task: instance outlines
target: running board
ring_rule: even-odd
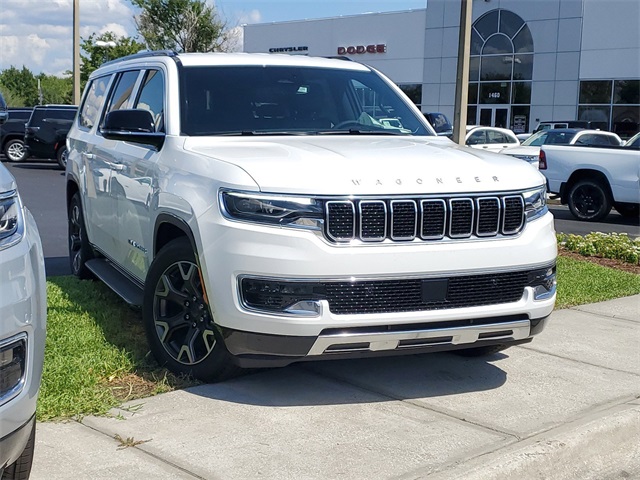
[[[106,260],[102,258],[95,258],[86,262],[86,267],[98,278],[108,286],[129,305],[140,308],[143,303],[143,289],[114,267]]]

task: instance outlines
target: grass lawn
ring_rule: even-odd
[[[37,411],[38,420],[79,416],[90,414],[104,414],[111,408],[125,401],[148,396],[196,384],[192,379],[177,377],[160,367],[149,354],[139,312],[129,308],[101,282],[81,281],[69,276],[48,279],[48,321],[44,371]],[[565,308],[576,305],[601,301],[640,293],[640,275],[598,265],[588,261],[562,256],[558,258],[558,294],[556,308]]]

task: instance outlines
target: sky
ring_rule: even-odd
[[[14,66],[18,68],[25,66],[35,74],[43,73],[61,76],[72,69],[73,0],[0,0],[0,70]],[[426,0],[243,0],[206,0],[214,5],[222,18],[230,28],[236,28],[241,32],[240,25],[352,15],[371,12],[384,12],[426,8]],[[137,12],[128,0],[79,0],[80,10],[80,37],[85,38],[94,33],[99,34],[110,31],[119,36],[137,36],[134,17]]]

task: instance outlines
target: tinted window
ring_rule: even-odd
[[[580,81],[580,88],[579,103],[584,104],[607,104],[611,102],[611,81]]]
[[[121,73],[116,81],[116,86],[113,90],[113,93],[109,101],[109,105],[106,111],[107,113],[113,110],[125,109],[129,107],[129,101],[131,97],[132,91],[139,74],[139,71],[130,71]]]
[[[30,111],[9,111],[9,117],[7,121],[10,122],[12,121],[17,122],[26,122],[30,117],[32,112]]]
[[[255,132],[315,132],[333,129],[383,130],[389,133],[412,133],[418,135],[430,135],[427,130],[401,97],[373,72],[338,69],[268,66],[221,67],[185,67],[180,88],[181,93],[182,131],[188,135],[207,135],[248,131]],[[397,119],[402,126],[402,130],[397,129],[388,119]],[[386,119],[386,124],[379,120]]]
[[[164,127],[163,113],[164,111],[164,82],[161,72],[157,70],[148,70],[145,75],[139,96],[134,108],[144,109],[150,111],[154,119],[156,131],[163,131]]]
[[[86,88],[87,92],[84,99],[79,117],[79,126],[89,129],[93,127],[98,120],[100,112],[102,108],[108,84],[111,77],[110,75],[94,79]]]
[[[472,133],[469,137],[466,143],[468,145],[485,144],[486,142],[485,132],[484,130],[480,130]]]

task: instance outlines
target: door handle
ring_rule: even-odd
[[[92,153],[83,152],[82,154],[86,159],[91,160],[95,159],[96,155]]]
[[[121,171],[125,170],[126,166],[124,164],[116,163],[110,163],[109,166],[109,168],[115,171]]]

